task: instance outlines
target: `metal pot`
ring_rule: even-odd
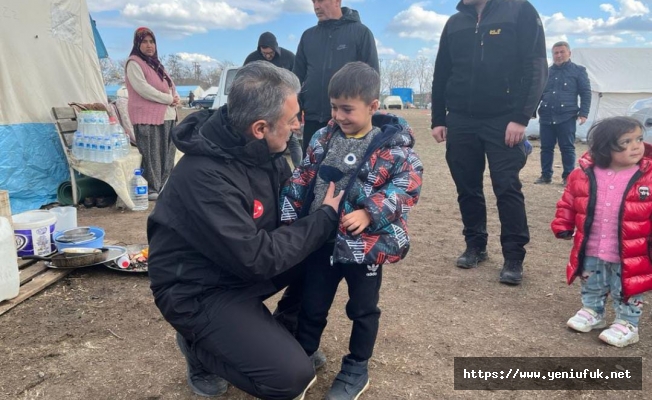
[[[63,252],[48,257],[32,255],[20,257],[24,260],[32,259],[46,261],[50,262],[51,266],[58,268],[79,268],[93,265],[104,262],[107,257],[109,249],[105,248],[96,249],[90,248],[66,248]]]

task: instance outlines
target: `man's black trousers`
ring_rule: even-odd
[[[485,169],[485,156],[488,163],[493,190],[496,197],[499,217],[501,224],[501,242],[504,259],[523,260],[525,256],[525,246],[529,241],[529,236],[524,199],[519,173],[524,166],[527,158],[523,142],[511,148],[505,144],[505,133],[509,120],[509,115],[491,118],[474,118],[460,114],[448,113],[447,120],[446,159],[458,191],[458,201],[464,226],[463,233],[468,247],[485,249],[487,242],[487,223],[486,204],[483,189],[483,177]]]
[[[349,350],[352,357],[359,362],[371,358],[377,336],[381,311],[378,307],[379,295],[382,279],[382,265],[344,264],[336,263],[330,266],[330,257],[333,251],[333,244],[328,244],[313,253],[303,261],[306,267],[303,295],[299,317],[297,339],[308,355],[313,354],[319,347],[321,336],[327,323],[327,317],[340,282],[343,278],[347,281],[349,299],[346,306],[346,312],[348,317],[353,323],[349,344]]]
[[[291,271],[276,278],[247,287],[230,289],[223,288],[211,290],[205,297],[197,299],[194,306],[198,312],[189,315],[187,306],[171,302],[172,294],[161,293],[156,299],[156,303],[168,322],[187,339],[191,342],[191,350],[202,363],[205,369],[220,376],[238,388],[258,398],[271,400],[292,399],[300,395],[314,376],[313,364],[297,341],[284,326],[273,317],[263,301],[283,288],[289,281],[297,279],[300,268],[295,267]]]

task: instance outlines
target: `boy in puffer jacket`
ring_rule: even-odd
[[[356,399],[369,385],[367,363],[372,354],[378,330],[380,313],[378,306],[383,264],[396,262],[404,258],[410,248],[407,227],[407,213],[418,201],[421,186],[423,166],[417,154],[413,151],[414,137],[406,122],[397,116],[378,114],[380,79],[376,71],[361,61],[347,64],[332,77],[329,87],[333,118],[326,127],[317,132],[310,143],[306,157],[281,193],[281,221],[290,222],[319,208],[330,182],[334,182],[337,190],[344,190],[345,194],[339,209],[340,221],[335,238],[304,260],[306,271],[297,335],[297,339],[308,355],[313,357],[318,349],[322,332],[326,325],[328,312],[342,277],[347,281],[349,297],[346,314],[353,322],[348,355],[343,357],[341,369],[327,395],[326,399]]]

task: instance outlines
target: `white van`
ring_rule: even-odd
[[[228,67],[222,71],[218,91],[211,108],[216,109],[227,103],[228,96],[235,77],[240,67]]]

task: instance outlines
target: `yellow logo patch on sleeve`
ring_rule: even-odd
[[[489,34],[492,35],[500,35],[501,33],[501,29],[493,29],[491,30],[490,30]]]

